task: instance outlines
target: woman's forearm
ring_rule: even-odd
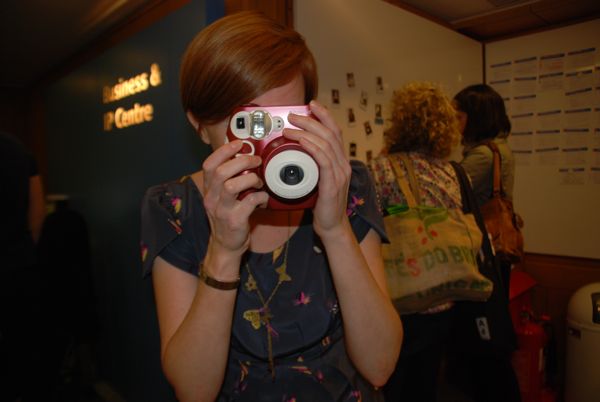
[[[221,290],[213,288],[186,273],[181,274],[171,272],[171,277],[159,287],[155,286],[159,318],[161,326],[162,360],[163,370],[181,402],[213,401],[217,396],[222,384],[227,363],[233,314],[237,290]],[[154,275],[155,283],[160,283],[164,276],[163,270],[155,266]],[[186,275],[183,282],[171,279],[178,275]],[[203,268],[210,272],[211,265]]]
[[[402,339],[402,328],[400,319],[387,294],[380,251],[380,238],[372,229],[360,245],[358,244],[348,224],[348,228],[335,236],[322,238],[328,257],[343,317],[347,348],[350,357],[361,374],[375,386],[383,386],[393,371],[399,354]]]
[[[224,291],[207,288],[204,284],[200,284],[199,295],[181,326],[168,344],[163,356],[163,370],[176,391],[178,399],[182,402],[214,401],[222,385],[226,367],[231,329],[231,320],[236,291],[228,291],[232,295],[210,294]]]

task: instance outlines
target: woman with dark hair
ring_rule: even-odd
[[[145,274],[152,274],[160,333],[162,366],[180,401],[382,401],[380,389],[393,370],[402,343],[402,326],[387,292],[380,245],[385,236],[372,181],[366,166],[350,163],[345,156],[340,129],[328,110],[317,102],[317,74],[314,58],[300,34],[256,12],[243,12],[227,16],[206,27],[192,41],[183,57],[180,80],[182,104],[189,120],[203,141],[213,149],[200,170],[175,181],[149,188],[142,206],[142,252]],[[291,113],[284,118],[296,128],[285,128],[282,135],[313,158],[318,167],[318,196],[313,209],[265,209],[270,197],[256,168],[269,162],[258,155],[240,152],[248,141],[228,140],[226,135],[234,109],[251,104],[257,107],[307,105],[313,117]]]
[[[457,357],[449,351],[451,369],[449,373],[451,377],[458,378],[459,372],[466,373],[468,379],[462,381],[471,387],[470,393],[477,402],[520,402],[520,394],[516,376],[511,363],[511,355],[516,346],[516,338],[508,309],[511,263],[499,262],[498,267],[500,271],[491,278],[494,283],[494,292],[488,301],[478,306],[487,318],[485,326],[488,332],[491,327],[492,339],[482,340],[480,333],[469,339],[463,332],[466,328],[473,328],[472,310],[459,308],[455,309],[456,315],[452,335],[456,341],[450,347],[455,351],[459,350]],[[481,206],[491,199],[493,191],[493,152],[487,144],[492,141],[498,148],[501,159],[501,184],[506,197],[512,200],[514,179],[514,159],[507,142],[511,127],[502,97],[492,88],[484,83],[466,87],[454,96],[454,104],[462,134],[463,156],[461,163],[471,180],[473,190],[477,204]]]
[[[460,127],[463,135],[463,158],[461,163],[470,178],[477,203],[480,207],[492,198],[493,190],[493,151],[486,144],[492,141],[497,147],[500,154],[501,187],[506,197],[512,201],[514,184],[514,158],[507,141],[511,128],[511,124],[506,112],[504,102],[500,95],[490,86],[483,84],[478,84],[467,87],[455,95],[454,100]],[[501,264],[503,286],[507,293],[509,287],[512,264],[503,260]]]
[[[478,84],[467,87],[455,95],[454,100],[460,127],[462,133],[463,157],[461,163],[470,177],[477,201],[479,206],[483,205],[491,198],[493,186],[493,152],[486,146],[487,142],[492,141],[498,146],[501,157],[501,177],[502,187],[508,198],[512,200],[514,181],[514,159],[506,139],[510,133],[511,125],[505,109],[504,101],[494,89],[484,84]]]

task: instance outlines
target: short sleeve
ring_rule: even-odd
[[[204,257],[209,236],[209,226],[200,195],[191,179],[186,177],[181,180],[152,187],[146,191],[142,201],[141,214],[141,251],[143,276],[150,275],[155,257],[160,256],[174,266],[191,274],[197,275],[199,264]]]
[[[364,163],[352,159],[351,163],[352,173],[349,190],[347,213],[356,236],[359,243],[365,237],[370,229],[375,230],[379,235],[384,243],[389,243],[385,229],[372,176]]]
[[[462,161],[460,162],[471,180],[473,190],[475,194],[478,203],[481,205],[488,200],[492,192],[493,155],[487,146],[477,146],[465,153]]]

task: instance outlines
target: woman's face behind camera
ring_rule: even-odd
[[[297,75],[292,81],[282,86],[270,90],[252,100],[250,103],[259,106],[273,106],[300,105],[304,104],[305,91],[304,90],[304,81],[301,75]],[[222,121],[212,125],[207,125],[203,127],[203,140],[211,145],[213,150],[218,148],[224,144],[226,140],[226,132],[229,121],[229,117]]]

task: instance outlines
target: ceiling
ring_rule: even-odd
[[[0,20],[0,48],[3,56],[0,65],[0,89],[18,89],[31,87],[69,61],[79,52],[158,4],[173,0],[64,0],[58,1],[38,0],[4,0]],[[383,0],[443,24],[477,40],[487,41],[531,31],[600,17],[600,0]]]
[[[472,38],[485,42],[522,34],[538,30],[561,26],[600,17],[600,0],[595,0],[384,0],[441,23]]]
[[[3,0],[0,16],[0,47],[2,58],[0,65],[0,88],[23,88],[31,86],[95,41],[131,20],[138,14],[151,8],[163,1],[156,0]]]

